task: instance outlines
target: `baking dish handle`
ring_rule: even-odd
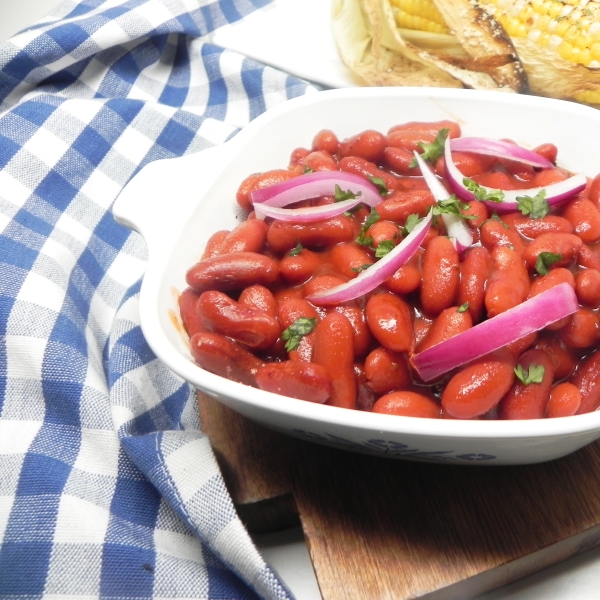
[[[146,165],[127,183],[113,204],[112,213],[117,222],[141,234],[151,253],[154,248],[163,248],[177,233],[176,228],[186,223],[204,192],[215,180],[224,162],[224,155],[229,151],[232,140],[223,144],[206,149],[196,153],[176,158],[157,160]],[[173,187],[186,192],[173,194]],[[173,181],[177,181],[177,186],[173,186]]]

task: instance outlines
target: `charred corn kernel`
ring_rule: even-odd
[[[597,105],[600,104],[600,92],[591,90],[586,90],[584,91],[578,92],[574,94],[573,99],[579,102],[589,104],[593,104]]]
[[[446,25],[439,11],[432,0],[389,0],[394,10],[394,16],[396,25],[400,28],[437,33],[449,33],[449,29]]]
[[[600,0],[479,0],[480,4],[485,5],[506,30],[512,38],[527,38],[543,46],[556,50],[564,60],[592,68],[597,68],[596,62],[600,58],[594,48],[600,41]]]

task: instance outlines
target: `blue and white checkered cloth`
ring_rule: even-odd
[[[213,599],[288,598],[292,595],[262,558],[238,518],[206,438],[200,432],[194,392],[153,357],[140,331],[136,301],[147,253],[141,237],[116,223],[109,209],[122,188],[149,161],[191,153],[226,140],[267,107],[316,88],[201,39],[211,31],[267,4],[267,0],[66,0],[46,18],[0,47],[0,598]]]

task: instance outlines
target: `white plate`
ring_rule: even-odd
[[[516,464],[540,462],[564,456],[600,437],[600,412],[563,418],[525,421],[473,421],[422,419],[365,413],[286,398],[221,378],[194,365],[180,326],[176,326],[177,295],[185,286],[185,271],[196,262],[206,240],[215,231],[236,226],[235,191],[246,175],[282,165],[293,148],[307,143],[318,130],[328,126],[342,138],[368,128],[383,130],[402,119],[437,121],[449,117],[461,123],[463,134],[502,137],[507,135],[530,147],[551,140],[559,146],[564,167],[594,175],[599,167],[593,153],[580,151],[590,139],[600,138],[600,112],[582,105],[543,98],[458,89],[386,88],[363,87],[333,90],[305,95],[277,106],[255,119],[229,142],[193,155],[150,163],[127,185],[112,209],[118,221],[142,233],[148,244],[150,257],[140,296],[141,325],[147,340],[158,357],[181,377],[238,412],[278,430],[326,444],[391,457],[443,461],[458,464]]]
[[[360,81],[340,60],[333,37],[331,23],[331,0],[276,0],[237,22],[223,27],[208,36],[207,40],[222,47],[232,50],[303,79],[329,87],[338,88],[360,86]]]

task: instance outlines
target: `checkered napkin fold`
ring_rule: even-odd
[[[315,88],[201,39],[212,31],[266,4],[270,0],[67,0],[45,19],[0,46],[0,428],[0,598],[174,598],[205,599],[290,598],[290,592],[261,557],[236,514],[206,438],[200,432],[194,392],[156,359],[146,344],[138,325],[137,297],[147,254],[142,238],[116,223],[109,209],[122,188],[148,161],[193,153],[226,140],[267,107]]]

